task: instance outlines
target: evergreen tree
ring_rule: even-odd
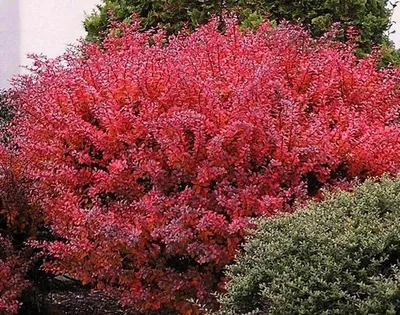
[[[84,23],[88,34],[88,40],[95,41],[101,41],[104,37],[103,33],[110,24],[110,10],[117,21],[129,21],[134,13],[140,17],[143,29],[148,29],[160,25],[166,28],[169,34],[176,33],[186,22],[191,30],[204,23],[213,15],[220,15],[225,10],[237,12],[239,18],[242,24],[247,27],[256,27],[264,17],[268,16],[270,20],[278,22],[285,20],[301,23],[309,27],[313,35],[318,36],[329,30],[333,23],[340,22],[344,30],[351,26],[361,31],[358,41],[361,53],[370,52],[372,47],[377,44],[388,44],[387,32],[390,26],[390,20],[392,11],[389,7],[389,0],[200,0],[196,1],[190,0],[103,0],[103,4],[98,6],[97,10],[87,18]]]

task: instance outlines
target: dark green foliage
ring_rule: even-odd
[[[391,10],[387,8],[388,0],[249,0],[200,0],[196,1],[188,0],[103,0],[103,5],[98,6],[98,10],[88,17],[85,22],[89,40],[99,40],[103,38],[102,34],[110,23],[109,13],[112,9],[116,21],[130,20],[133,13],[139,14],[144,30],[159,25],[165,26],[169,33],[176,33],[186,22],[192,29],[206,22],[211,15],[221,15],[224,9],[237,12],[243,25],[249,27],[256,27],[266,14],[271,20],[279,22],[285,19],[290,21],[299,22],[309,26],[314,35],[320,35],[329,29],[334,22],[341,22],[344,28],[353,26],[362,31],[359,41],[361,52],[369,52],[372,45],[382,43],[386,37],[385,32],[389,29]]]
[[[0,90],[0,126],[4,126],[4,125],[9,123],[11,120],[13,116],[13,110],[11,104],[10,106],[12,96],[12,92],[9,90]]]
[[[201,24],[205,23],[212,14],[220,15],[222,11],[223,1],[219,0],[201,0],[199,1],[177,0],[103,0],[103,5],[98,7],[98,11],[94,13],[85,20],[85,27],[88,33],[88,40],[102,39],[103,37],[101,33],[106,30],[110,22],[110,13],[111,11],[117,21],[130,21],[132,14],[136,14],[140,16],[142,25],[144,29],[155,27],[159,24],[166,28],[169,33],[176,33],[187,21],[193,29]]]
[[[381,51],[382,55],[380,59],[379,65],[380,67],[384,67],[388,65],[393,65],[397,67],[400,66],[400,50],[395,48],[392,43],[385,42],[382,46],[382,50]]]
[[[219,298],[223,306],[219,314],[245,314],[249,312],[264,314],[294,315],[299,314],[339,314],[343,315],[352,314],[400,314],[400,177],[393,181],[385,177],[380,184],[368,181],[353,192],[340,192],[330,195],[322,203],[313,203],[292,215],[283,216],[261,222],[259,228],[244,246],[245,251],[229,269],[228,274],[231,280],[227,288],[229,293]]]
[[[8,129],[9,124],[14,116],[14,109],[11,104],[11,101],[13,97],[12,91],[10,90],[0,90],[0,142],[4,144],[8,143],[10,139],[10,133]]]

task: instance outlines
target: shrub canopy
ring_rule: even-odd
[[[36,57],[34,73],[20,77],[15,84],[18,117],[14,120],[14,141],[33,181],[32,194],[40,197],[44,216],[59,240],[48,245],[48,251],[54,257],[44,266],[50,271],[71,275],[119,297],[123,303],[142,309],[172,308],[182,313],[196,310],[186,299],[193,297],[211,303],[211,293],[223,286],[223,270],[233,259],[253,217],[274,215],[277,211],[291,212],[294,202],[320,197],[320,187],[349,187],[355,177],[362,179],[388,172],[397,173],[400,168],[399,88],[400,78],[398,69],[377,70],[375,56],[360,60],[354,56],[352,43],[344,44],[326,38],[314,39],[302,28],[283,24],[275,29],[265,22],[254,32],[241,32],[235,20],[226,20],[227,28],[223,34],[218,31],[218,21],[211,22],[190,35],[170,37],[166,45],[162,30],[155,34],[138,32],[139,25],[120,25],[121,35],[108,37],[102,46],[88,44],[55,60]]]
[[[250,311],[254,314],[378,314],[399,314],[400,307],[400,177],[393,181],[386,178],[379,184],[369,181],[352,192],[339,192],[328,196],[323,202],[311,204],[292,215],[281,216],[262,221],[259,229],[244,246],[244,254],[240,255],[236,263],[229,268],[230,283],[227,287],[228,293],[221,297],[222,309],[219,314],[245,314]]]

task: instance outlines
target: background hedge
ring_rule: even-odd
[[[111,9],[117,21],[129,21],[133,13],[139,15],[144,29],[148,29],[160,25],[166,28],[169,33],[176,33],[186,22],[192,29],[206,22],[213,15],[221,15],[224,9],[238,12],[239,18],[245,26],[255,26],[259,24],[264,16],[268,15],[271,20],[279,22],[285,20],[301,23],[308,26],[314,35],[321,35],[325,32],[336,22],[342,23],[343,30],[353,26],[362,31],[359,39],[360,51],[369,52],[372,46],[388,42],[387,32],[390,25],[391,11],[388,0],[272,0],[203,0],[199,1],[187,0],[103,0],[103,4],[98,6],[97,10],[87,18],[84,24],[87,31],[89,40],[101,40],[105,37],[102,34],[110,24],[109,13]]]

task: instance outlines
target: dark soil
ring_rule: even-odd
[[[61,280],[55,278],[49,279],[45,286],[34,288],[27,293],[24,299],[23,305],[17,315],[109,315],[113,314],[120,315],[173,315],[172,313],[162,311],[143,313],[139,313],[131,309],[125,308],[118,304],[118,302],[99,291],[94,291],[83,287],[72,280],[62,277]]]

